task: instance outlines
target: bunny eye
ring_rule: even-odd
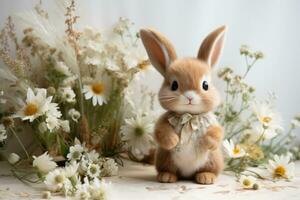
[[[203,90],[207,91],[209,88],[208,82],[207,81],[203,81],[202,84],[202,86]]]
[[[171,85],[171,89],[172,91],[176,91],[178,88],[178,82],[177,81],[173,81]]]

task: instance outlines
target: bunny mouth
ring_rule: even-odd
[[[186,104],[181,104],[183,105],[190,106],[199,105],[197,104],[190,103]]]

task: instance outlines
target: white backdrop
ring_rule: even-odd
[[[229,28],[223,56],[222,56],[218,66],[230,65],[239,71],[245,70],[244,61],[239,55],[238,50],[241,44],[248,44],[255,49],[261,50],[266,53],[266,58],[258,63],[249,76],[247,81],[256,87],[258,95],[262,98],[266,96],[269,91],[274,91],[278,97],[277,103],[278,109],[283,115],[285,125],[289,122],[292,116],[300,112],[300,65],[300,30],[299,26],[300,12],[300,1],[294,0],[228,0],[224,1],[212,0],[138,0],[79,0],[80,23],[102,28],[108,27],[117,21],[119,17],[126,17],[130,19],[135,23],[137,27],[153,27],[159,30],[169,37],[176,47],[177,51],[180,56],[192,56],[196,55],[200,42],[205,36],[209,32],[220,25],[226,24]],[[0,0],[0,24],[3,25],[6,17],[13,12],[19,12],[30,9],[38,0]],[[160,77],[157,73],[151,78],[147,78],[147,83],[154,88],[159,88]],[[49,0],[46,4],[51,8],[51,1]]]

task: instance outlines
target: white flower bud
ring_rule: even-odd
[[[11,153],[8,157],[8,162],[13,165],[17,163],[20,159],[20,156],[19,155],[15,153]]]

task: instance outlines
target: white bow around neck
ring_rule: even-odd
[[[212,113],[207,113],[203,114],[193,115],[189,113],[184,113],[186,114],[178,115],[174,114],[169,117],[168,120],[171,125],[175,128],[175,130],[179,136],[180,140],[180,144],[184,144],[189,142],[193,134],[197,133],[200,134],[205,134],[207,127],[213,124],[217,124],[215,117]]]

